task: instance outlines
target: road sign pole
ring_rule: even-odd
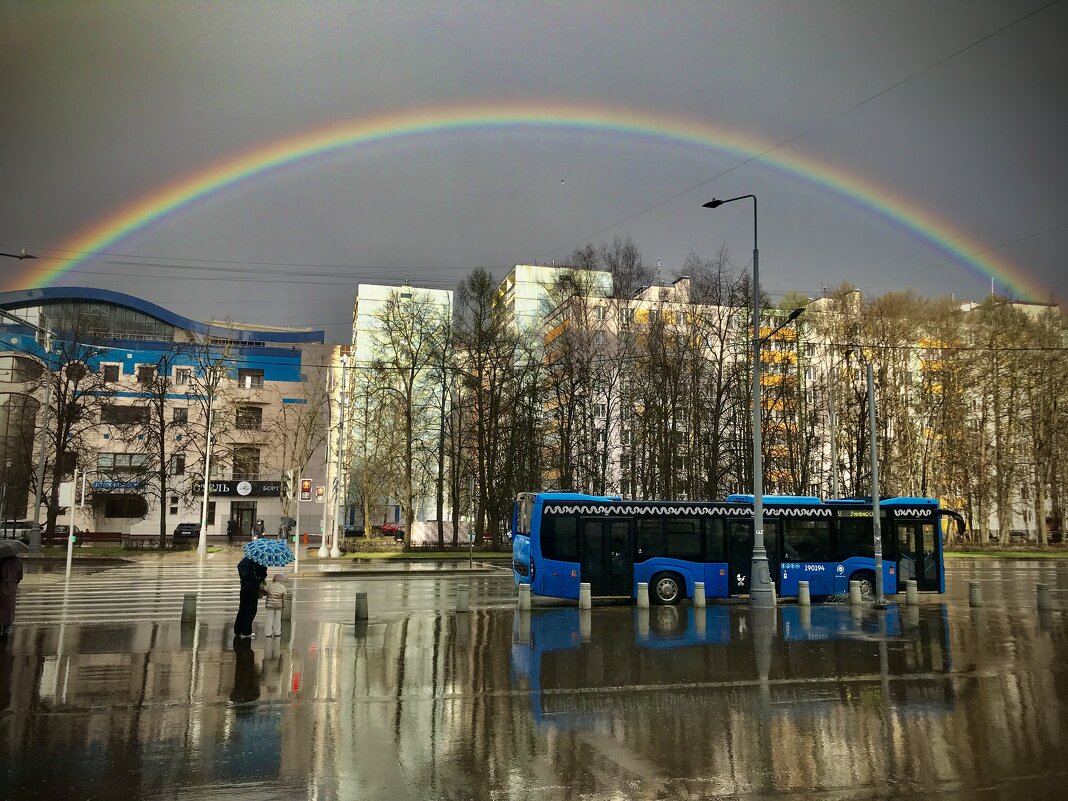
[[[322,503],[323,507],[321,527],[321,545],[318,551],[319,559],[324,559],[330,556],[330,551],[327,545],[327,533],[326,529],[327,515],[327,507],[325,495],[325,487],[316,487],[316,503]]]
[[[296,499],[294,534],[294,552],[295,556],[294,569],[294,573],[299,572],[300,540],[300,507],[301,503],[299,489],[299,487]]]

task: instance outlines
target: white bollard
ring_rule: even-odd
[[[809,581],[799,581],[798,586],[798,595],[797,602],[799,606],[810,606],[811,603]]]
[[[518,613],[518,639],[521,644],[529,644],[531,640],[531,613],[527,610],[520,609]]]
[[[518,607],[521,611],[529,611],[531,608],[531,589],[529,584],[519,584]]]
[[[465,613],[469,611],[469,590],[468,585],[460,585],[457,589],[457,602],[456,611],[459,613]]]
[[[694,582],[694,589],[693,606],[696,608],[704,608],[706,604],[705,587],[704,582]]]
[[[580,609],[590,609],[592,606],[592,601],[591,588],[590,584],[586,582],[580,583],[578,605]]]
[[[368,607],[367,594],[364,592],[359,592],[355,594],[355,621],[359,622],[368,619]]]
[[[590,642],[592,638],[592,611],[588,608],[584,608],[579,611],[580,634],[582,642]]]
[[[983,606],[981,591],[981,586],[979,580],[971,580],[969,583],[969,603],[971,607],[979,607]]]
[[[916,580],[906,580],[906,604],[915,606],[919,604],[919,599],[918,584]]]
[[[1051,610],[1051,603],[1050,588],[1048,584],[1042,583],[1036,583],[1037,608],[1042,611]]]
[[[863,600],[860,587],[860,582],[856,580],[849,580],[849,600],[850,604],[856,606],[862,604]]]
[[[646,608],[650,606],[648,583],[646,582],[637,582],[637,606],[640,608]]]
[[[651,615],[651,610],[648,608],[640,608],[636,610],[638,636],[643,639],[648,638],[650,633]]]
[[[184,593],[181,619],[181,623],[191,623],[195,622],[197,614],[197,597],[196,593]]]

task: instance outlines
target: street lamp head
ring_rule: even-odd
[[[805,307],[798,307],[791,311],[786,322],[788,323],[798,318],[805,311]]]
[[[707,208],[715,209],[722,205],[725,201],[714,199],[702,205],[702,207]]]

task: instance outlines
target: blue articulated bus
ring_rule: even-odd
[[[753,497],[733,494],[724,501],[711,502],[626,500],[616,497],[557,492],[519,494],[512,516],[513,572],[515,583],[529,583],[534,595],[577,600],[580,582],[589,582],[594,598],[635,599],[638,582],[648,582],[652,603],[675,604],[693,596],[694,582],[703,580],[707,598],[748,594],[753,543]],[[846,594],[850,580],[860,581],[863,595],[873,597],[876,583],[871,501],[863,499],[822,500],[805,496],[764,496],[764,532],[770,567],[779,596],[795,596],[801,580],[808,581],[813,597]],[[921,592],[945,592],[941,522],[947,516],[963,527],[961,515],[940,508],[936,499],[897,497],[880,500],[884,590],[888,595],[904,589],[906,580],[915,579]]]

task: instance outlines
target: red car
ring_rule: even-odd
[[[384,536],[392,536],[395,540],[399,542],[403,541],[405,532],[402,523],[384,523],[381,528],[382,534]]]

